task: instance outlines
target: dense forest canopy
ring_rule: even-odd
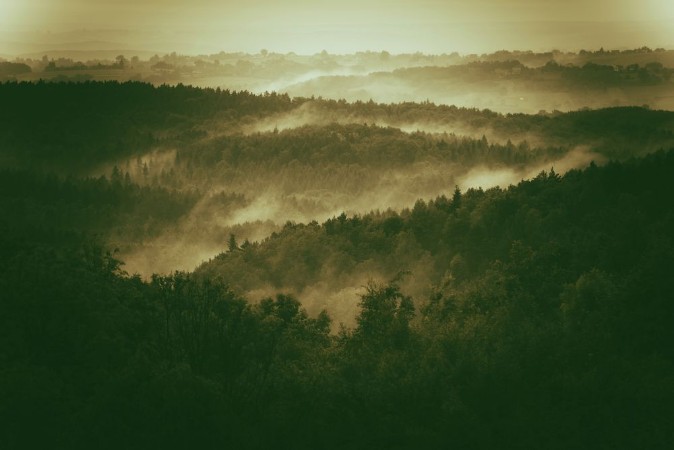
[[[178,272],[146,281],[124,275],[115,257],[66,233],[51,241],[43,234],[5,226],[2,235],[2,408],[3,438],[10,448],[48,445],[73,448],[99,441],[103,447],[181,446],[259,448],[275,445],[312,448],[328,445],[343,448],[398,445],[403,448],[440,448],[450,443],[469,448],[518,447],[593,448],[597,446],[666,448],[671,440],[672,396],[672,281],[674,213],[668,201],[674,167],[674,153],[659,152],[642,159],[560,174],[548,172],[506,189],[456,191],[452,197],[420,202],[406,212],[330,219],[322,224],[290,225],[261,243],[233,243],[229,250],[193,274]],[[260,279],[282,286],[314,284],[319,271],[326,271],[328,283],[376,267],[383,277],[360,288],[353,325],[334,334],[328,313],[307,313],[293,295],[279,294],[250,304],[232,289]],[[431,281],[434,288],[421,297],[409,297],[410,279]]]
[[[167,273],[178,268],[188,270],[222,250],[230,233],[241,240],[261,240],[289,220],[299,222],[322,221],[343,213],[358,214],[411,207],[416,200],[451,194],[457,184],[460,188],[506,186],[554,167],[558,172],[615,159],[620,160],[674,146],[674,115],[670,112],[633,107],[534,115],[497,113],[490,111],[424,103],[385,104],[300,98],[276,94],[261,95],[217,89],[201,89],[183,85],[154,87],[136,82],[76,83],[0,83],[0,93],[6,106],[0,112],[4,126],[0,131],[3,170],[19,171],[9,178],[46,178],[39,183],[58,184],[65,178],[66,188],[53,186],[44,190],[67,193],[55,199],[70,206],[49,209],[84,230],[94,221],[101,223],[94,228],[110,248],[119,248],[129,271],[149,276],[156,271]],[[40,205],[26,210],[43,218],[46,201],[18,187],[24,184],[7,183],[7,189]],[[91,189],[106,189],[114,193],[102,195],[115,201],[97,203]],[[83,182],[89,186],[76,191],[81,178],[99,178]],[[85,202],[67,199],[70,194],[87,198]],[[174,196],[175,201],[154,201]]]
[[[674,297],[674,209],[674,112],[635,106],[521,114],[424,102],[380,103],[222,89],[112,81],[72,83],[0,82],[0,445],[4,448],[271,448],[657,448],[668,449],[674,436]],[[433,69],[396,67],[375,77],[437,76],[454,71],[509,77],[542,77],[552,72],[572,85],[591,72],[640,86],[649,84],[629,67],[610,71],[592,66],[594,59],[661,57],[670,53],[641,51],[555,55],[556,64],[540,54],[512,53],[459,61],[456,65]],[[647,67],[660,78],[652,85],[669,89],[668,66]],[[123,72],[138,61],[120,59],[112,70]],[[364,60],[388,57],[378,53],[353,56]],[[344,61],[331,55],[315,55],[317,59]]]

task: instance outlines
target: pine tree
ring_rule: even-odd
[[[239,250],[235,235],[234,234],[230,234],[228,242],[228,250],[230,253]]]

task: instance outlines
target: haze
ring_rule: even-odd
[[[579,0],[494,0],[456,1],[425,0],[414,2],[374,0],[365,1],[347,0],[340,2],[297,0],[286,2],[259,0],[245,2],[198,0],[187,2],[176,0],[157,0],[108,2],[100,0],[0,0],[0,54],[13,55],[59,49],[77,50],[87,46],[165,52],[175,51],[192,54],[225,51],[256,52],[263,48],[273,51],[311,54],[325,50],[334,53],[345,53],[363,50],[387,50],[393,52],[485,52],[508,48],[540,50],[556,48],[570,50],[583,48],[656,46],[671,47],[674,43],[671,21],[674,17],[674,3],[668,0],[601,0],[590,2]]]

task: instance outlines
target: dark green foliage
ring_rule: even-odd
[[[192,273],[178,272],[145,280],[123,273],[121,263],[91,235],[142,240],[157,234],[155,227],[179,220],[195,207],[200,194],[133,182],[120,167],[108,178],[64,178],[35,171],[2,169],[0,178],[0,448],[339,448],[480,449],[503,448],[669,448],[674,437],[674,276],[673,150],[558,175],[553,169],[509,188],[455,190],[450,197],[421,200],[405,211],[334,217],[321,224],[289,222],[264,241],[238,243],[234,235],[218,235],[224,253]],[[328,125],[276,133],[215,139],[209,144],[188,133],[178,163],[207,170],[212,163],[269,160],[270,168],[315,155],[317,168],[325,162],[358,161],[367,164],[391,153],[391,166],[402,165],[420,155],[459,161],[534,157],[527,147],[499,146],[480,140],[441,139],[362,125]],[[666,134],[668,113],[635,109],[583,111],[556,117],[509,116],[423,105],[428,109],[529,126],[566,140],[574,129],[589,137],[620,128],[619,139],[648,140],[647,131]],[[294,294],[322,282],[330,288],[367,275],[392,282],[371,282],[363,288],[353,328],[334,327],[326,311],[310,316]],[[171,103],[227,102],[264,102],[256,96],[177,88],[157,88],[167,96],[143,113],[162,124]],[[59,86],[55,90],[117,93],[121,89],[157,91],[144,85]],[[221,208],[246,201],[237,195],[215,194],[205,200]],[[241,293],[271,286],[283,294],[247,301]],[[38,94],[46,86],[2,85],[0,90],[24,89]],[[347,107],[381,109],[386,106],[362,104]],[[3,136],[11,141],[12,129],[3,128]],[[423,106],[397,105],[398,111]],[[286,105],[281,96],[268,102]]]
[[[399,275],[392,283],[370,284],[362,295],[356,327],[330,336],[330,319],[325,313],[310,319],[293,296],[281,295],[250,304],[233,292],[221,278],[180,272],[146,281],[121,275],[119,262],[94,245],[40,243],[15,236],[11,227],[4,236],[0,284],[1,429],[4,448],[166,447],[301,448],[497,448],[667,448],[672,438],[674,379],[672,278],[668,272],[674,264],[672,209],[664,194],[672,191],[673,152],[621,164],[570,172],[563,177],[548,172],[507,190],[457,190],[452,200],[439,198],[399,215],[336,218],[321,225],[289,225],[273,239],[222,255],[252,270],[267,249],[291,246],[297,263],[312,254],[311,267],[327,256],[309,250],[318,241],[326,241],[325,251],[344,251],[356,258],[381,258],[383,253],[367,241],[390,247],[419,227],[431,233],[428,250],[446,272],[444,280],[426,302],[402,294],[399,284],[411,275]]]
[[[23,63],[16,63],[4,61],[0,61],[0,76],[8,76],[29,73],[33,70],[29,66]]]
[[[414,316],[414,307],[410,298],[402,294],[396,284],[392,284],[382,287],[375,285],[367,286],[367,292],[361,297],[360,307],[361,311],[357,319],[358,330],[364,342],[375,345],[395,345],[406,340],[409,334],[410,321]]]
[[[257,96],[247,93],[194,88],[181,85],[154,87],[148,84],[136,82],[118,83],[114,82],[52,83],[0,83],[0,97],[4,106],[0,110],[0,121],[4,124],[0,131],[0,150],[20,163],[72,169],[87,169],[101,163],[146,152],[158,144],[174,145],[181,142],[189,142],[204,136],[204,121],[217,118],[221,119],[265,112],[282,111],[290,108],[291,102],[287,96]]]
[[[418,230],[417,241],[439,262],[435,280],[445,279],[414,321],[410,303],[396,284],[369,286],[361,301],[361,311],[354,331],[338,336],[342,375],[349,392],[332,400],[341,408],[353,408],[341,418],[342,433],[357,436],[348,446],[363,441],[372,446],[433,447],[452,443],[473,448],[494,448],[506,442],[512,447],[610,447],[631,448],[645,443],[660,448],[666,447],[672,415],[673,381],[671,277],[665,274],[674,261],[672,209],[663,194],[672,191],[670,172],[674,169],[674,152],[656,154],[644,160],[572,172],[561,178],[552,171],[508,189],[455,191],[454,198],[417,203],[413,211],[397,216],[339,217],[325,223],[321,234],[298,225],[251,249],[250,261],[261,261],[302,239],[302,252],[320,245],[323,265],[332,260],[330,252],[350,255],[352,268],[362,260],[386,261],[387,253],[368,246],[380,232],[389,249],[403,236],[393,230]],[[247,264],[236,255],[240,269],[221,265],[220,259],[202,269],[207,274],[262,270],[260,263]],[[290,267],[293,258],[268,267],[274,271]],[[394,271],[413,262],[398,260]],[[303,273],[307,284],[313,283],[311,271]],[[348,245],[354,238],[360,243],[356,248]],[[372,237],[359,242],[361,233]]]
[[[245,168],[248,162],[275,171],[294,161],[314,167],[336,164],[354,169],[355,164],[371,170],[381,170],[380,164],[402,168],[419,161],[447,161],[471,165],[478,164],[520,166],[527,163],[558,158],[578,145],[591,145],[594,150],[613,158],[627,158],[636,151],[645,152],[671,146],[673,113],[630,107],[545,115],[499,114],[491,111],[428,103],[383,104],[300,98],[291,99],[286,95],[254,95],[250,93],[196,88],[184,85],[155,87],[141,82],[88,82],[79,83],[0,83],[0,98],[4,107],[0,110],[0,151],[3,166],[39,168],[80,175],[104,164],[112,164],[156,150],[179,148],[175,169],[192,184],[226,167]],[[497,144],[452,134],[404,133],[394,128],[363,126],[362,123],[386,123],[395,128],[427,123],[431,128],[464,130],[470,135],[490,130],[499,140],[514,139],[521,144]],[[319,117],[325,124],[304,126],[278,133],[242,133],[255,128],[256,120],[263,118],[283,119],[280,113],[298,114],[310,122]],[[525,140],[533,138],[548,142],[544,148],[532,148]],[[337,125],[328,121],[342,123],[346,120],[352,124]]]
[[[198,192],[178,192],[157,187],[140,186],[123,179],[116,166],[110,180],[104,177],[82,179],[70,177],[64,179],[53,175],[41,174],[26,170],[0,169],[0,208],[4,213],[0,220],[0,226],[6,228],[12,235],[23,236],[27,239],[46,239],[56,242],[64,238],[63,233],[83,233],[134,241],[157,235],[165,224],[175,221],[189,211],[199,198]]]

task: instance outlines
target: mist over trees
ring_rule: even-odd
[[[2,409],[4,442],[12,449],[47,445],[73,448],[100,442],[103,447],[181,446],[259,448],[271,446],[357,448],[395,444],[402,448],[438,448],[451,444],[480,449],[503,445],[537,449],[542,441],[554,448],[609,446],[616,448],[667,448],[671,436],[672,312],[670,268],[673,262],[671,202],[664,201],[671,190],[672,152],[660,152],[643,159],[569,172],[563,177],[549,171],[509,189],[456,191],[453,197],[418,203],[411,211],[385,216],[341,217],[319,224],[288,226],[265,242],[231,250],[193,274],[178,272],[144,281],[123,274],[114,256],[87,242],[45,241],[32,236],[16,240],[16,228],[2,232]],[[385,265],[389,247],[402,246],[426,253],[435,287],[425,298],[412,298],[403,290],[406,274],[371,282],[361,291],[355,325],[331,335],[331,320],[327,313],[308,315],[294,296],[280,294],[250,304],[227,286],[281,251],[287,255],[266,278],[289,276],[298,283],[338,254],[347,268],[370,258]],[[392,265],[390,274],[418,260],[416,253],[405,250]]]
[[[385,103],[176,85],[155,86],[138,81],[32,82],[0,82],[0,425],[2,448],[354,448],[670,448],[674,411],[673,305],[674,213],[670,199],[674,186],[674,112],[637,106],[521,114],[448,105],[433,101]],[[337,57],[326,53],[310,57],[327,67],[350,59],[386,66],[391,73],[361,76],[426,78],[428,87],[446,71],[465,78],[525,78],[533,87],[548,75],[572,89],[602,89],[610,84],[669,89],[668,51],[643,50],[550,55],[516,51],[478,57],[366,54]],[[184,56],[153,59],[154,72],[197,62]],[[250,70],[280,56],[268,52],[246,57],[236,70]],[[113,70],[123,75],[144,62],[124,56]],[[605,69],[621,59],[640,68]],[[428,70],[428,63],[447,60],[457,64]],[[644,57],[664,62],[645,68]],[[203,71],[218,64],[204,57]]]
[[[125,201],[135,196],[176,195],[191,199],[168,220],[160,213],[149,215],[149,219],[109,220],[108,225],[124,223],[129,232],[118,232],[110,225],[102,237],[111,248],[119,248],[130,272],[140,272],[146,277],[157,271],[188,270],[219,252],[232,232],[242,241],[260,240],[289,221],[299,222],[322,221],[345,212],[357,214],[409,207],[418,199],[451,194],[457,184],[464,188],[499,185],[504,187],[554,166],[559,173],[595,162],[639,156],[674,145],[672,113],[633,107],[533,115],[511,114],[427,103],[385,104],[326,100],[180,86],[155,87],[137,82],[76,83],[0,83],[0,91],[7,107],[0,112],[5,127],[0,130],[4,166],[19,171],[35,171],[73,178],[106,176],[124,208],[147,204],[145,200]],[[90,216],[105,204],[96,205],[90,196]],[[140,206],[136,211],[152,211],[163,206]],[[138,194],[130,194],[136,185],[143,187]]]
[[[506,112],[570,111],[586,107],[597,108],[616,106],[647,105],[653,108],[672,109],[672,71],[674,67],[674,51],[643,47],[629,50],[582,50],[575,52],[500,51],[489,54],[391,54],[387,51],[336,55],[324,51],[313,55],[279,54],[263,50],[255,54],[222,52],[215,54],[194,56],[169,53],[148,58],[107,52],[79,52],[69,55],[67,51],[22,57],[7,63],[29,68],[20,72],[0,70],[0,80],[37,81],[83,81],[90,80],[141,81],[154,84],[188,84],[203,87],[244,90],[260,94],[266,92],[287,93],[294,97],[319,95],[325,98],[387,103],[427,101]]]

